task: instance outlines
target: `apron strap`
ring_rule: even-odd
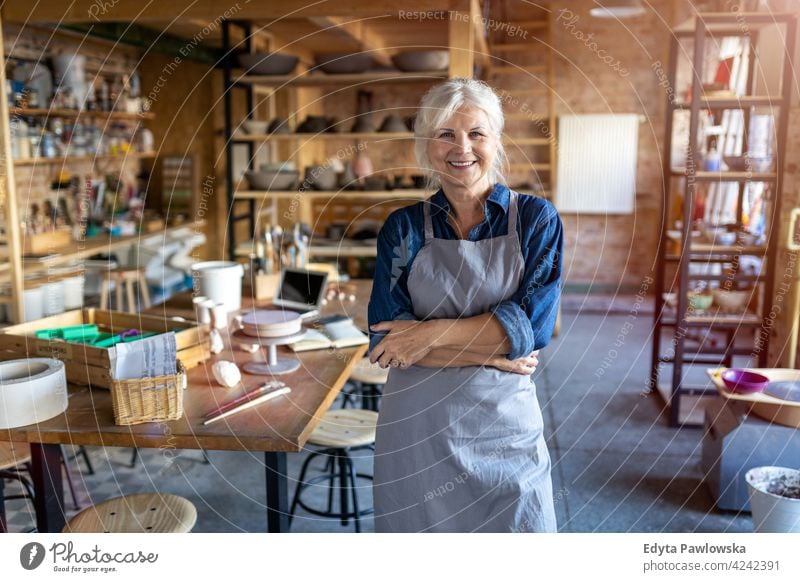
[[[509,207],[508,220],[508,230],[507,234],[510,235],[513,233],[516,233],[517,217],[518,205],[518,196],[516,192],[510,191]]]
[[[432,223],[430,213],[430,208],[432,204],[431,198],[425,201],[424,206],[424,231],[425,241],[429,240],[434,238],[433,235]]]

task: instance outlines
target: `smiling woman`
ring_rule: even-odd
[[[531,376],[537,364],[537,351],[548,343],[554,325],[561,282],[562,224],[553,206],[545,199],[513,193],[504,183],[503,119],[500,99],[485,82],[454,78],[431,89],[423,99],[415,126],[417,162],[427,171],[429,184],[440,189],[429,199],[391,214],[379,235],[377,265],[368,315],[372,329],[370,360],[391,369],[384,391],[376,439],[374,489],[376,530],[401,532],[434,531],[555,531],[549,456],[543,436],[542,418]]]

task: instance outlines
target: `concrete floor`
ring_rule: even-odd
[[[541,355],[535,378],[545,418],[547,437],[553,465],[553,489],[560,532],[751,532],[751,517],[716,510],[699,468],[702,429],[668,429],[665,409],[659,396],[642,394],[649,368],[649,338],[652,316],[635,310],[632,296],[609,302],[584,301],[579,297],[565,297],[561,334]],[[131,454],[129,449],[93,448],[89,451],[97,474],[79,476],[79,497],[86,504],[88,490],[95,501],[125,493],[157,490],[186,496],[198,507],[197,532],[263,531],[265,526],[263,457],[259,454],[210,452],[207,465],[198,451],[142,451],[142,460],[132,469],[126,466]],[[301,511],[293,523],[292,531],[353,531],[334,520],[317,518]],[[23,501],[8,501],[10,530],[23,531],[32,526],[32,516]],[[296,479],[304,454],[289,454],[290,476]],[[362,505],[371,506],[370,482],[364,481],[358,488]],[[358,465],[360,472],[372,473],[368,451],[359,453]],[[321,487],[308,496],[322,505],[325,493]],[[372,518],[366,517],[363,530],[373,531]],[[6,494],[14,493],[14,484],[7,485]],[[85,470],[81,461],[73,463]]]

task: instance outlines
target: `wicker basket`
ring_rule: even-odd
[[[111,387],[112,402],[114,414],[115,424],[120,425],[131,425],[157,421],[174,420],[183,417],[183,392],[186,385],[186,372],[182,364],[178,362],[178,374],[146,378],[122,380],[113,380]]]

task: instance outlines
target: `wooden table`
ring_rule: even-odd
[[[243,375],[244,389],[231,390],[216,385],[210,366],[218,359],[234,360],[239,364],[264,358],[261,351],[252,355],[231,346],[226,337],[227,350],[188,372],[188,389],[184,397],[184,417],[176,421],[150,423],[128,427],[114,425],[110,391],[79,386],[69,386],[69,407],[65,413],[45,422],[20,428],[0,430],[0,441],[30,442],[32,455],[32,477],[36,493],[35,506],[39,532],[59,532],[65,523],[61,463],[61,444],[150,448],[263,451],[265,455],[266,483],[267,532],[279,532],[288,530],[287,452],[300,451],[348,378],[352,369],[367,351],[367,345],[332,352],[325,350],[300,353],[301,367],[297,372],[278,377],[292,387],[291,394],[207,426],[202,426],[202,420],[210,410],[242,393],[263,383],[267,377]],[[334,301],[323,309],[323,313],[349,313],[359,325],[364,326],[371,281],[357,281],[348,289],[357,295],[357,301]],[[189,294],[148,311],[187,316],[191,299]],[[243,298],[243,308],[252,307],[253,301]]]

